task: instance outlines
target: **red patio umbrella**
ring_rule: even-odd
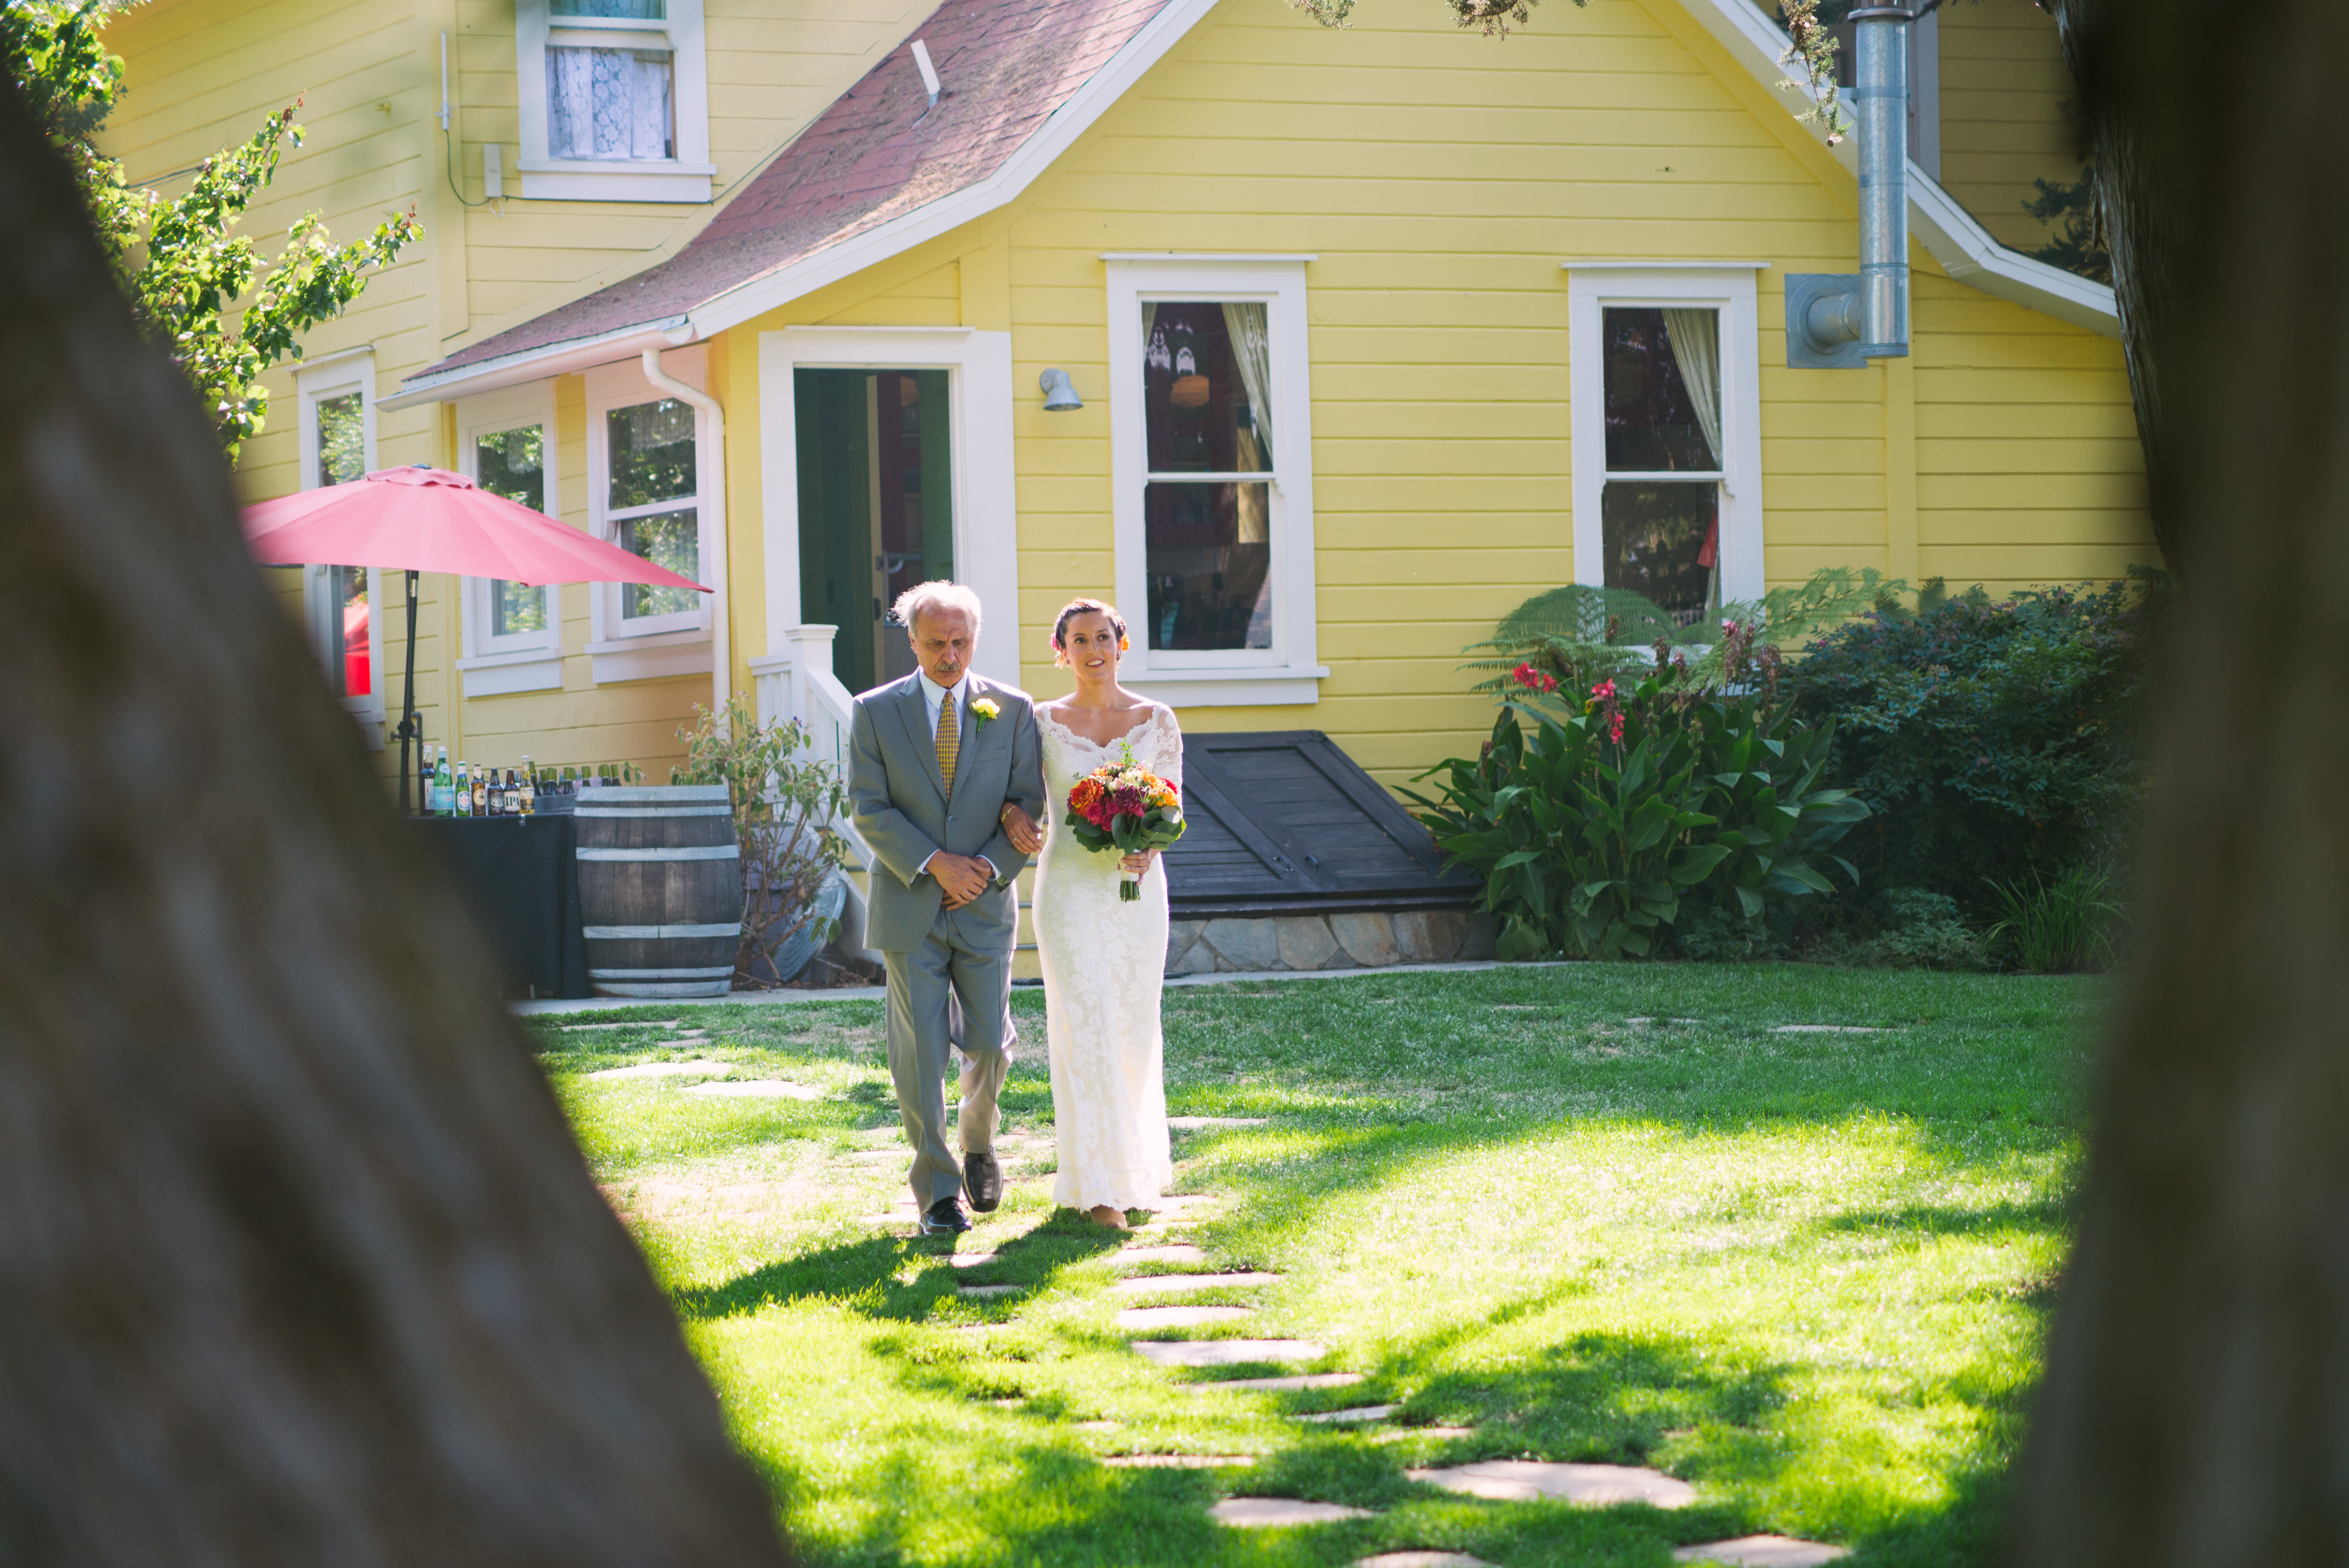
[[[264,564],[327,564],[400,570],[407,572],[408,652],[402,720],[397,730],[401,743],[401,810],[408,809],[409,744],[421,737],[413,700],[417,573],[428,571],[509,581],[534,586],[577,582],[627,582],[713,593],[712,589],[477,485],[461,474],[418,465],[371,472],[356,480],[288,495],[243,509],[243,519],[248,548]]]

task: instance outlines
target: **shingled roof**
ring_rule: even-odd
[[[924,40],[943,84],[941,102],[925,118],[926,93],[908,46],[901,46],[826,109],[682,251],[660,264],[470,346],[409,378],[410,384],[497,360],[675,320],[735,290],[990,179],[1167,4],[1169,0],[948,0],[911,35]]]

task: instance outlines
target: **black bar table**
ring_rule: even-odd
[[[502,993],[511,998],[537,997],[581,998],[592,995],[582,924],[575,862],[576,823],[571,813],[479,818],[411,817],[405,820],[441,857],[497,958]]]

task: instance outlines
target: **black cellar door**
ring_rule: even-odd
[[[1467,905],[1483,884],[1473,873],[1443,873],[1442,858],[1427,830],[1321,731],[1189,733],[1185,738],[1185,835],[1167,853],[1174,913],[1180,918]]]

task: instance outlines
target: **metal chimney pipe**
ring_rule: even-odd
[[[1849,14],[1857,36],[1855,96],[1858,98],[1860,288],[1863,325],[1860,355],[1868,359],[1908,356],[1909,348],[1909,206],[1907,190],[1909,28],[1919,12],[1907,5],[1856,7]]]

